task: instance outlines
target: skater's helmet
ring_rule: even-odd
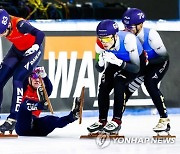
[[[115,35],[119,30],[118,24],[114,21],[112,20],[107,19],[102,21],[98,24],[98,25],[96,29],[96,32],[97,36],[102,37],[110,35]]]
[[[146,16],[145,16],[144,12],[139,9],[135,8],[129,8],[131,9],[127,9],[127,11],[123,14],[122,19],[123,24],[127,27],[129,27],[133,25],[137,25],[142,23],[146,20]]]
[[[7,14],[6,10],[2,9],[0,9],[0,34],[3,34],[6,30],[8,27],[8,25],[10,21],[10,17],[8,13]]]
[[[36,67],[30,74],[28,78],[29,85],[33,86],[32,85],[32,79],[38,79],[39,78],[39,74],[36,69]]]
[[[37,72],[33,70],[31,74],[30,75],[31,78],[35,79],[39,78],[39,76]]]

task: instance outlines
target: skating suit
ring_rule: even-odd
[[[161,92],[158,87],[158,84],[162,79],[166,73],[169,67],[169,56],[166,49],[160,36],[156,30],[147,28],[143,28],[139,34],[137,36],[141,43],[143,47],[143,48],[147,53],[149,62],[144,71],[139,78],[135,79],[129,86],[129,91],[131,92],[127,92],[127,98],[129,98],[132,94],[135,91],[139,88],[142,82],[144,82],[144,84],[148,92],[151,97],[153,102],[157,108],[158,111],[160,115],[160,117],[167,117],[167,113],[163,98],[164,98]]]
[[[145,68],[145,62],[146,58],[141,44],[137,38],[132,34],[128,32],[120,31],[118,34],[118,38],[116,42],[115,47],[111,50],[106,50],[106,52],[111,52],[115,54],[117,58],[118,58],[124,61],[120,67],[116,65],[112,64],[108,64],[104,71],[101,79],[101,83],[99,87],[98,101],[99,109],[99,119],[103,120],[107,120],[109,105],[109,95],[112,89],[114,89],[114,101],[113,114],[113,118],[121,119],[122,113],[124,109],[124,101],[125,97],[124,92],[125,92],[125,88],[128,84],[129,83],[136,78],[140,70],[141,64],[143,68],[144,66]],[[96,52],[99,53],[104,51],[104,49],[97,42],[96,47]]]
[[[12,45],[8,52],[5,56],[1,64],[0,71],[0,105],[1,105],[3,97],[3,89],[5,85],[12,76],[13,78],[13,92],[12,96],[10,114],[8,117],[11,118],[16,119],[16,114],[19,108],[22,99],[23,91],[23,83],[24,79],[28,76],[37,65],[39,62],[42,56],[43,51],[42,44],[44,37],[44,33],[41,31],[32,26],[26,20],[17,17],[11,16],[11,20],[10,21],[12,26],[10,32],[6,38],[8,40],[12,43]],[[26,51],[34,45],[35,44],[39,45],[39,49],[33,52],[28,52],[28,54],[25,54]]]
[[[20,106],[19,111],[17,115],[17,123],[15,129],[17,134],[21,136],[46,136],[50,133],[56,128],[60,128],[64,127],[68,124],[74,121],[73,115],[71,111],[69,115],[60,118],[56,116],[50,115],[42,117],[43,116],[39,117],[39,116],[41,112],[40,110],[32,111],[30,111],[29,112],[27,103],[34,103],[37,101],[38,103],[38,98],[36,90],[35,90],[30,86],[28,86],[24,93],[23,100],[24,100]],[[45,77],[44,80],[45,85],[48,95],[50,95],[52,91],[52,85],[48,77]]]

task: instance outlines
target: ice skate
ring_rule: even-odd
[[[168,118],[160,118],[158,124],[153,128],[153,132],[154,131],[157,133],[163,132],[167,132],[169,135],[170,127],[170,119]]]
[[[87,128],[90,133],[88,135],[84,135],[80,136],[81,139],[85,138],[83,139],[101,138],[103,137],[108,138],[124,138],[124,136],[122,135],[118,135],[119,129],[120,131],[121,126],[116,123],[115,121],[112,121],[108,123],[107,122],[102,124],[101,122],[96,122]]]
[[[15,128],[16,122],[16,120],[11,118],[6,118],[8,119],[4,122],[5,123],[0,126],[0,130],[1,134],[5,134],[6,131],[9,131],[9,134],[13,134],[12,133]]]
[[[89,133],[88,135],[81,135],[80,138],[83,139],[92,139],[98,137],[98,135],[102,134],[102,130],[103,128],[107,122],[105,121],[101,122],[101,120],[99,121],[94,123],[88,127],[87,128],[87,129]]]
[[[105,126],[106,122],[95,122],[95,123],[91,125],[88,127],[87,128],[87,129],[91,135],[92,134],[101,133],[104,126]]]
[[[113,121],[108,122],[104,127],[103,130],[104,132],[109,134],[112,135],[118,135],[119,131],[121,128],[121,124],[119,124],[116,122],[112,120]]]
[[[153,129],[153,131],[157,133],[157,136],[152,136],[155,138],[165,138],[170,137],[174,137],[176,136],[171,136],[169,132],[170,130],[170,119],[168,118],[160,118],[158,123]]]
[[[72,109],[73,117],[75,120],[79,119],[80,115],[80,99],[81,98],[78,97],[74,98],[73,105]]]
[[[79,124],[83,123],[82,122],[82,115],[84,104],[85,88],[85,86],[83,86],[81,91],[80,100],[80,105],[79,118]]]
[[[46,100],[47,102],[49,111],[53,114],[54,112],[53,108],[47,93],[43,80],[40,75],[39,77],[41,85],[37,90],[38,97],[41,102],[42,99],[42,101]]]
[[[39,100],[39,101],[43,101],[46,100],[45,95],[43,91],[43,89],[40,85],[37,89],[37,93]]]

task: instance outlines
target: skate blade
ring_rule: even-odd
[[[125,138],[125,136],[123,135],[114,134],[100,133],[91,133],[87,135],[82,135],[81,134],[80,139],[88,139],[99,138],[106,137],[111,139],[112,138]]]
[[[176,136],[172,135],[169,134],[171,133],[164,131],[160,132],[156,132],[157,134],[157,135],[152,137],[155,139],[161,139],[172,138],[176,138]]]
[[[101,133],[90,133],[87,135],[82,135],[81,134],[80,139],[85,138],[95,138]]]
[[[82,122],[82,115],[84,103],[84,98],[85,90],[85,86],[83,86],[81,91],[80,100],[80,107],[79,118],[80,116],[79,120],[79,124],[83,123]]]
[[[176,136],[172,135],[157,135],[152,137],[155,139],[161,139],[172,138],[176,138]]]
[[[17,138],[19,136],[16,134],[6,134],[0,133],[0,138],[15,138],[13,137]]]

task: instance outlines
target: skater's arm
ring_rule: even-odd
[[[105,50],[103,48],[102,44],[98,38],[96,41],[95,48],[96,54],[96,58],[95,56],[96,62],[95,67],[97,71],[101,73],[102,72],[104,71],[105,66],[105,62],[103,58],[103,53]]]
[[[50,96],[52,92],[53,88],[52,84],[49,78],[48,77],[47,75],[44,79],[43,77],[43,79],[45,86],[48,96]]]
[[[148,41],[151,48],[155,50],[153,51],[157,52],[155,53],[158,54],[158,57],[150,59],[149,62],[149,64],[157,64],[167,61],[165,60],[169,60],[169,56],[165,46],[164,45],[164,44],[159,34],[156,30],[152,29],[151,29],[149,34],[149,38]]]
[[[49,78],[48,77],[44,67],[43,66],[39,66],[35,68],[35,72],[37,72],[39,76],[43,79],[46,91],[47,91],[48,96],[50,96],[52,92],[53,88],[52,84]]]
[[[130,62],[126,62],[124,68],[124,70],[134,73],[138,73],[140,69],[140,61],[138,52],[137,43],[136,37],[132,34],[128,34],[125,39],[125,44],[124,42],[126,50],[129,52]]]
[[[23,20],[19,21],[17,25],[17,28],[21,33],[26,34],[24,33],[29,33],[34,36],[36,37],[35,43],[33,44],[38,44],[40,46],[42,43],[44,39],[45,35],[42,31],[39,30],[34,27],[28,22],[26,20]]]

